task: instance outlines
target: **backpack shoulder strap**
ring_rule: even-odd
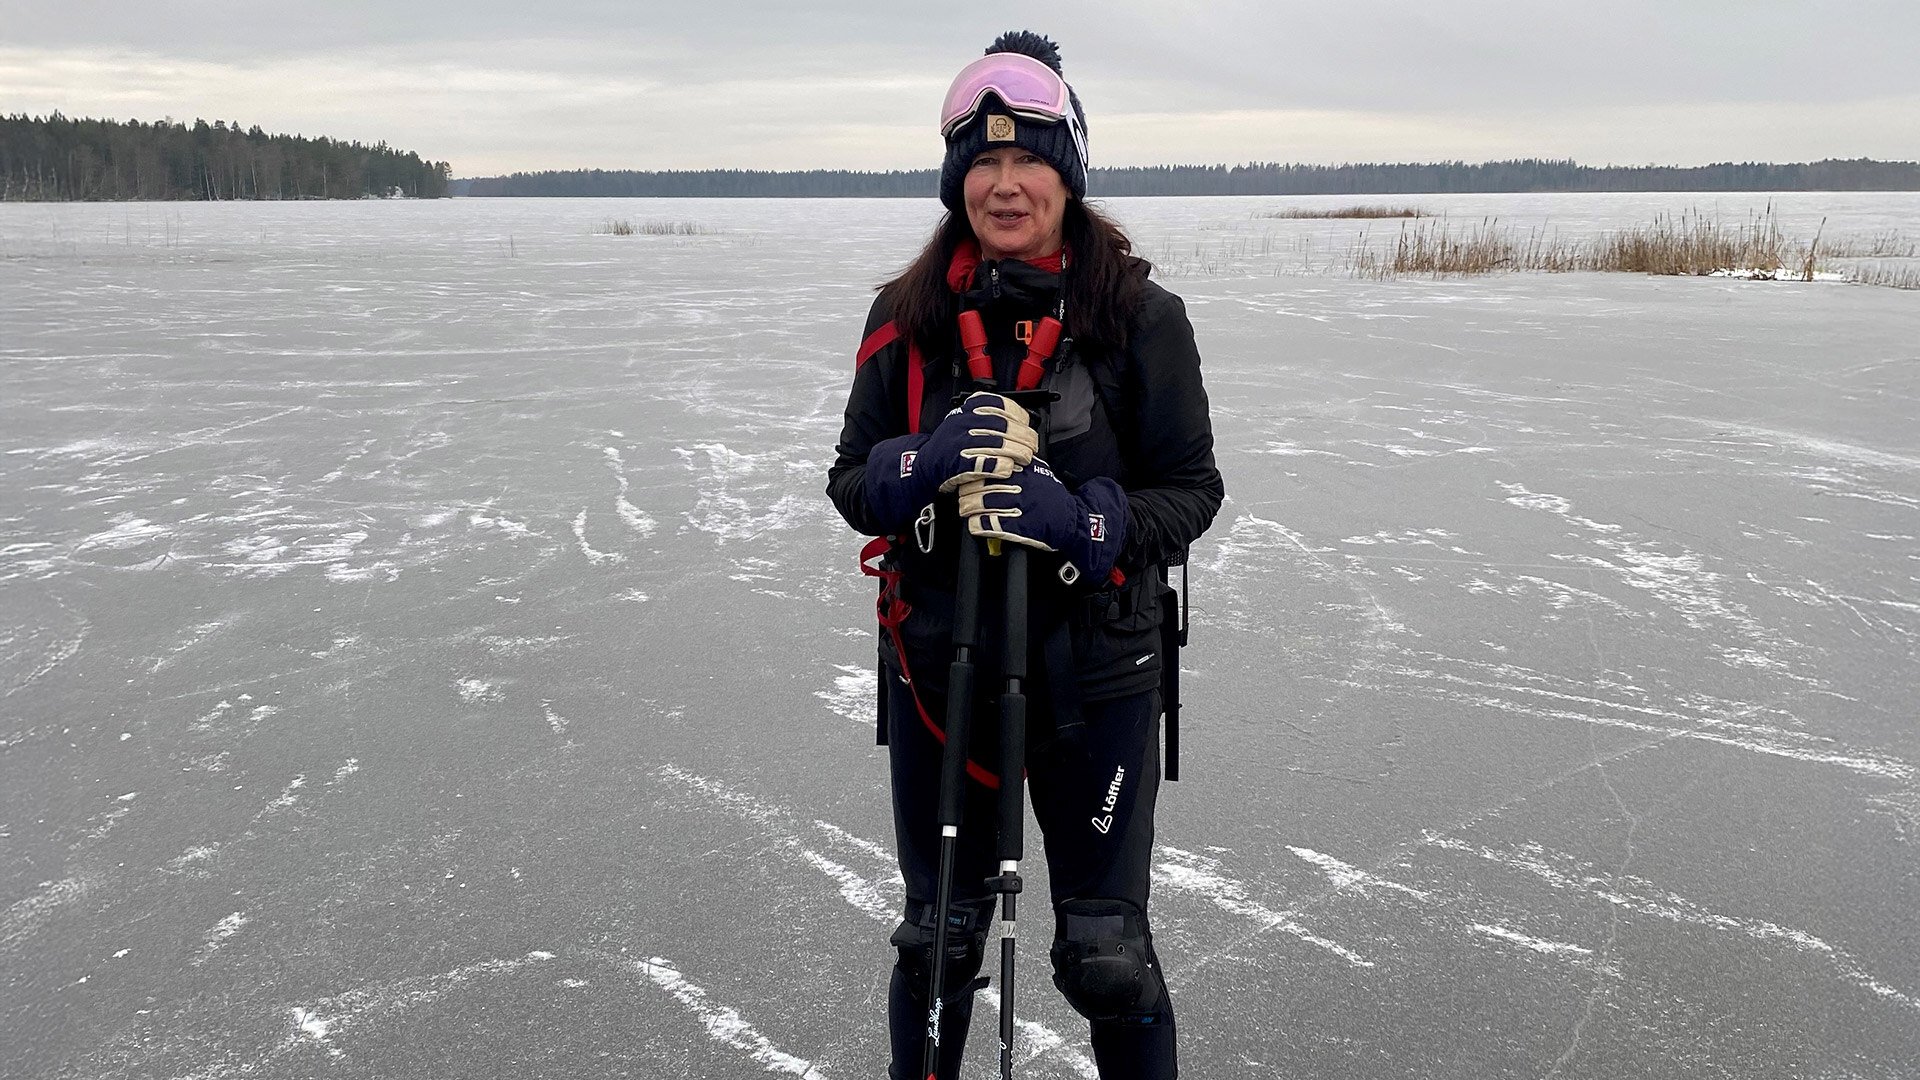
[[[909,339],[906,350],[907,378],[907,420],[909,433],[919,433],[925,381],[924,362],[917,344]],[[856,370],[882,351],[899,340],[902,333],[897,321],[889,320],[869,334],[859,347],[856,356]]]

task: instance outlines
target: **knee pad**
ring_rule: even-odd
[[[992,908],[990,900],[979,904],[952,904],[949,920],[943,999],[949,1000],[978,988],[975,978],[984,961],[985,945]],[[908,903],[905,919],[890,937],[890,942],[899,952],[897,968],[905,978],[905,988],[915,1001],[924,1006],[932,974],[932,962],[936,933],[934,907],[929,904]]]
[[[1090,1021],[1148,1020],[1161,1014],[1166,989],[1152,952],[1143,910],[1130,902],[1105,899],[1079,899],[1063,902],[1056,910],[1057,936],[1050,951],[1055,984],[1075,1010]]]

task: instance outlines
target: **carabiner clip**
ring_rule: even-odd
[[[936,514],[934,503],[928,503],[913,523],[913,530],[917,545],[924,554],[931,554],[934,545]]]

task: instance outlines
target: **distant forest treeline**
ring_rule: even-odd
[[[1920,190],[1920,163],[1856,159],[1793,164],[1726,163],[1694,167],[1660,166],[1584,166],[1570,160],[1525,159],[1474,164],[1465,162],[1321,165],[1262,163],[1233,166],[1156,166],[1091,169],[1088,187],[1091,196],[1192,195],[1314,195],[1585,191]],[[720,170],[646,172],[595,170],[545,171],[452,181],[450,192],[458,196],[768,197],[931,197],[937,190],[936,170],[877,172],[818,170],[791,172]]]
[[[444,197],[448,192],[450,165],[386,146],[267,133],[257,125],[243,131],[239,124],[197,119],[191,127],[181,123],[69,119],[57,113],[45,118],[12,115],[0,118],[0,201],[355,198],[399,192],[412,197]]]

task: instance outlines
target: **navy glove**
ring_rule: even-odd
[[[1061,553],[1080,574],[1101,582],[1108,577],[1124,541],[1128,520],[1128,505],[1124,491],[1112,478],[1095,478],[1074,491],[1067,490],[1043,460],[1037,459],[1005,480],[975,481],[960,489],[960,509],[973,535]]]
[[[939,492],[951,491],[971,481],[1006,479],[1032,459],[1038,441],[1025,409],[1000,395],[976,391],[943,419],[932,433],[901,436],[879,442],[869,452],[865,477],[869,505],[888,532],[902,531]]]

